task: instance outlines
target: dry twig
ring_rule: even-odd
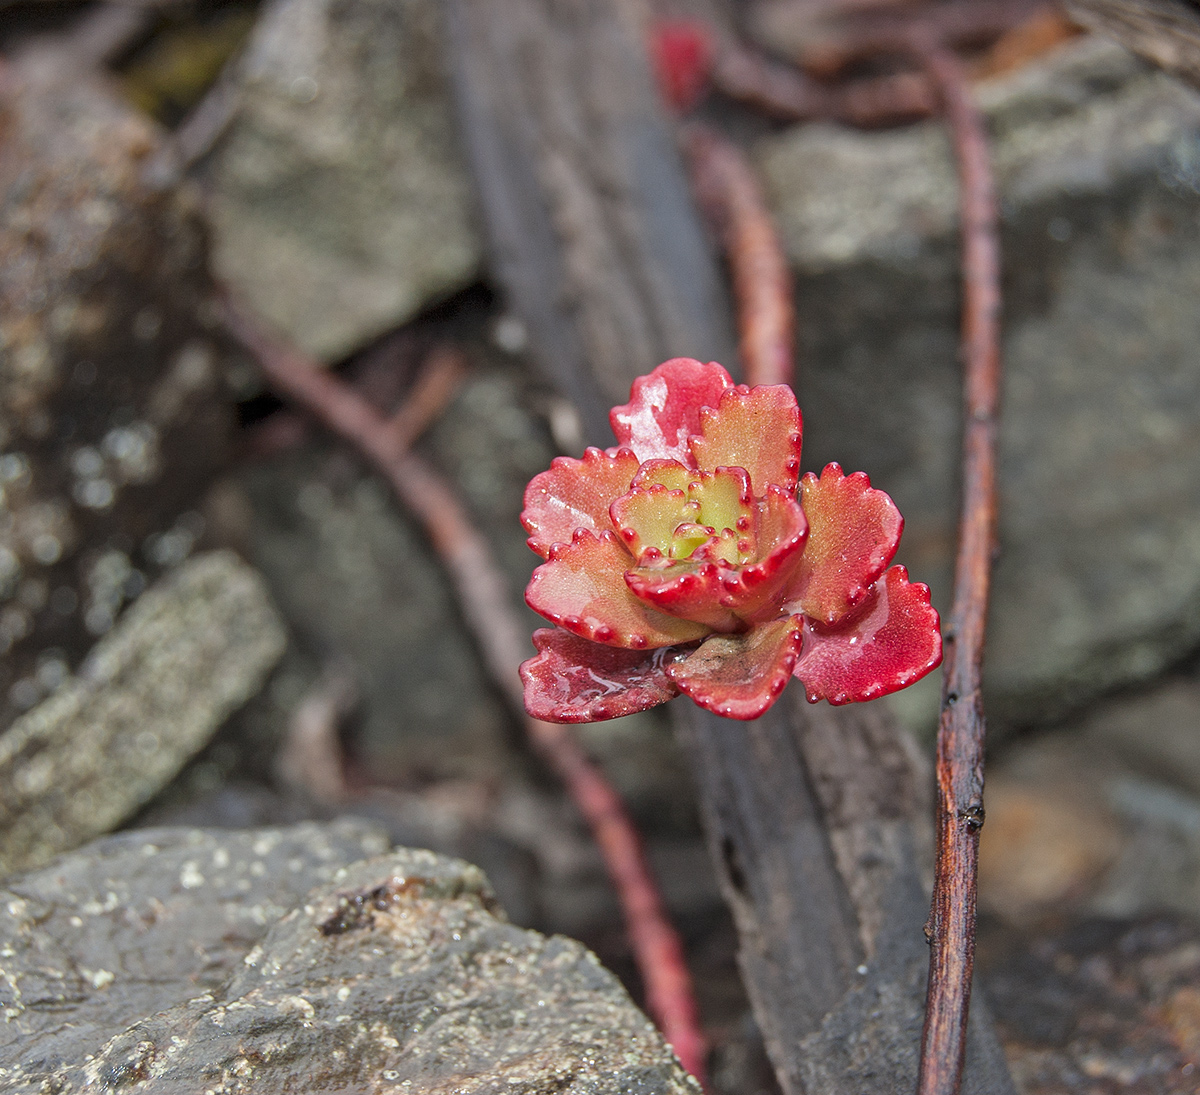
[[[937,747],[937,857],[934,895],[927,930],[931,951],[918,1095],[956,1095],[961,1080],[974,959],[976,883],[979,832],[984,820],[983,796],[984,720],[981,691],[981,669],[996,518],[995,448],[1001,367],[999,343],[1000,269],[997,204],[989,161],[984,119],[972,100],[962,68],[951,52],[927,39],[918,39],[914,48],[941,92],[950,125],[959,169],[963,275],[962,353],[965,367],[965,415],[962,513],[953,605],[946,633],[942,704]]]
[[[737,146],[707,126],[695,122],[685,129],[686,150],[694,189],[705,213],[722,237],[733,280],[739,333],[739,347],[747,381],[752,384],[790,384],[793,378],[795,333],[791,275],[787,260],[754,172]]]
[[[493,676],[515,707],[523,712],[522,691],[517,672],[528,642],[512,608],[511,596],[487,542],[475,528],[452,488],[421,457],[408,451],[410,435],[382,416],[349,386],[264,330],[227,300],[225,322],[255,356],[276,393],[295,402],[356,449],[385,477],[402,503],[421,521],[456,589],[460,605]],[[668,918],[633,824],[614,789],[565,727],[524,717],[530,740],[566,785],[598,842],[625,915],[632,946],[645,986],[648,1009],[687,1070],[704,1083],[706,1048],[681,942]]]
[[[782,121],[830,120],[865,128],[890,126],[927,117],[936,112],[937,100],[927,77],[921,73],[903,72],[850,81],[840,85],[821,84],[797,69],[742,47],[732,46],[723,49],[717,56],[713,71],[713,82],[725,94]]]

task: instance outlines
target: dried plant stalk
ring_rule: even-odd
[[[685,146],[694,188],[702,208],[722,237],[733,280],[742,364],[748,384],[791,384],[794,370],[795,319],[791,271],[755,174],[738,147],[709,127],[695,122],[684,131]]]
[[[983,775],[985,725],[981,691],[981,670],[996,519],[996,444],[1000,379],[1000,267],[997,205],[982,114],[972,100],[963,68],[949,50],[926,39],[916,41],[915,50],[939,89],[950,124],[959,171],[963,277],[962,353],[965,371],[965,412],[962,513],[953,605],[945,635],[943,694],[937,746],[937,858],[933,902],[926,930],[931,949],[926,1009],[917,1095],[958,1095],[963,1066],[974,959],[978,839],[984,818]]]

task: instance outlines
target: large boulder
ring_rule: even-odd
[[[266,9],[247,49],[239,91],[241,109],[213,161],[211,176],[216,269],[250,305],[312,355],[334,361],[408,319],[423,306],[469,284],[477,275],[482,245],[472,221],[471,183],[460,161],[442,65],[438,5],[431,0],[275,0]]]
[[[614,978],[579,943],[516,928],[506,921],[479,869],[425,851],[397,850],[387,854],[378,830],[346,822],[240,833],[193,830],[143,830],[112,837],[11,882],[0,899],[0,946],[7,955],[0,990],[7,1021],[0,1032],[0,1077],[5,1091],[69,1093],[128,1087],[142,1091],[307,1092],[521,1092],[527,1095],[695,1095],[700,1091]]]
[[[1200,643],[1200,307],[1200,95],[1104,40],[1085,38],[1010,76],[977,88],[988,118],[1003,210],[1005,384],[1000,449],[1001,539],[984,675],[994,725],[1046,722],[1105,689],[1150,676]],[[759,154],[797,278],[806,467],[834,460],[864,471],[895,497],[908,522],[900,560],[934,588],[935,604],[948,608],[958,505],[961,423],[956,182],[948,139],[940,122],[872,135],[821,125],[799,127],[764,141]]]

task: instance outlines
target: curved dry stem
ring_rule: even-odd
[[[460,605],[492,675],[524,719],[531,742],[564,782],[599,845],[624,913],[634,955],[645,986],[648,1009],[685,1068],[704,1084],[707,1049],[680,938],[671,924],[633,824],[617,792],[565,727],[542,722],[524,715],[522,690],[517,671],[528,641],[512,607],[515,602],[485,538],[477,531],[455,492],[429,464],[407,448],[451,367],[432,370],[428,391],[408,416],[387,420],[349,386],[264,329],[227,299],[224,312],[228,327],[255,356],[276,393],[298,405],[360,452],[387,480],[398,498],[421,522],[454,585]]]

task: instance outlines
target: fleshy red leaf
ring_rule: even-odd
[[[552,722],[573,723],[600,721],[641,711],[665,702],[678,695],[678,689],[666,673],[665,664],[678,653],[667,646],[651,651],[632,651],[599,644],[578,637],[558,628],[544,628],[534,631],[533,640],[539,653],[520,666],[526,710],[532,717]]]
[[[631,488],[644,487],[659,484],[674,490],[687,491],[688,487],[695,477],[694,469],[672,459],[655,458],[642,462],[631,484]]]
[[[718,406],[722,392],[732,385],[732,380],[724,368],[715,362],[706,364],[690,358],[674,358],[658,366],[649,374],[633,381],[630,403],[612,408],[610,422],[619,444],[631,448],[641,461],[659,458],[676,459],[691,467],[692,460],[688,445],[688,437],[700,431],[701,408]]]
[[[637,458],[628,448],[607,453],[595,448],[588,448],[582,459],[559,457],[552,462],[550,469],[535,476],[526,487],[521,521],[529,535],[529,546],[545,559],[553,543],[569,543],[576,529],[583,528],[596,534],[612,529],[608,508],[612,500],[629,490],[630,483],[639,466]]]
[[[709,551],[708,543],[697,550],[691,560],[666,566],[637,567],[625,575],[629,588],[642,600],[668,613],[707,624],[717,631],[732,631],[761,616],[766,622],[780,616],[779,603],[803,551],[807,527],[801,507],[781,488],[772,486],[764,500],[757,504],[756,537],[758,550],[767,552],[765,557],[745,566],[720,565]]]
[[[824,624],[835,625],[862,603],[895,554],[903,527],[903,518],[887,493],[871,487],[869,479],[862,471],[846,476],[836,463],[830,463],[818,477],[808,472],[800,482],[800,497],[809,525],[808,541],[788,598],[788,607]]]
[[[873,588],[871,601],[861,616],[848,625],[829,629],[805,619],[803,648],[793,674],[803,682],[810,703],[824,698],[834,705],[873,699],[898,690],[921,678],[941,663],[942,649],[938,614],[931,604],[927,585],[908,582],[905,568],[897,565],[886,572]]]
[[[570,543],[557,543],[550,549],[548,561],[535,569],[526,590],[526,603],[545,618],[572,633],[596,642],[634,649],[651,649],[691,641],[708,633],[705,626],[663,614],[636,598],[625,583],[624,572],[633,565],[633,559],[611,531],[598,536],[581,528]]]
[[[737,616],[720,602],[723,594],[721,575],[730,571],[714,562],[685,560],[662,567],[642,567],[628,571],[624,576],[629,589],[641,600],[671,614],[703,625],[703,630],[733,630],[740,624]]]
[[[801,443],[800,413],[792,390],[785,385],[747,386],[739,385],[725,390],[715,410],[711,407],[700,413],[700,427],[689,445],[697,468],[710,471],[719,466],[745,467],[750,476],[755,497],[763,497],[769,483],[791,489],[795,487],[799,474]]]
[[[666,671],[678,688],[701,706],[719,715],[739,719],[756,719],[771,706],[782,692],[793,672],[803,639],[803,623],[801,617],[793,616],[760,626],[745,634],[712,636],[685,659],[667,664]]]

